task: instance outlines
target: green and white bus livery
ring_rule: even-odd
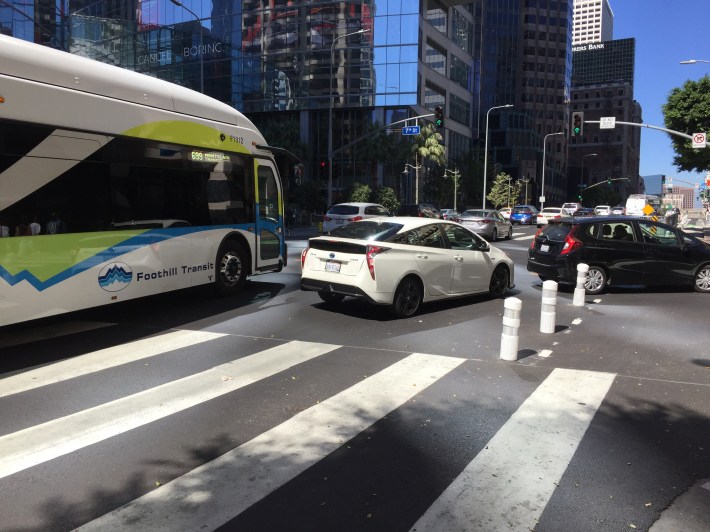
[[[212,284],[223,296],[238,292],[249,275],[280,270],[286,265],[287,252],[284,238],[283,189],[273,152],[255,126],[236,109],[178,85],[56,50],[0,35],[0,326],[199,285]]]

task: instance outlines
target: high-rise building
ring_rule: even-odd
[[[200,90],[243,111],[259,125],[270,119],[284,128],[290,123],[309,152],[304,178],[324,183],[325,173],[332,171],[337,192],[344,192],[357,181],[390,186],[409,198],[411,175],[404,180],[402,170],[417,164],[407,149],[402,158],[390,156],[384,164],[374,165],[370,162],[372,147],[361,141],[339,151],[372,129],[373,125],[389,124],[409,117],[432,113],[437,106],[444,108],[445,120],[442,132],[449,162],[469,158],[477,122],[472,110],[478,94],[479,64],[473,55],[477,24],[470,1],[435,0],[391,2],[379,0],[318,1],[302,0],[195,0],[176,4],[166,0],[65,0],[61,2],[9,0],[0,4],[0,26],[4,33],[43,43]],[[321,164],[329,159],[329,139],[332,143],[332,169]],[[401,124],[391,134],[399,139]]]
[[[433,112],[439,106],[445,113],[443,136],[449,168],[467,160],[469,167],[458,190],[463,204],[480,205],[484,141],[489,140],[488,162],[491,175],[501,170],[526,181],[531,204],[544,192],[547,205],[566,200],[567,142],[572,64],[572,0],[424,0],[418,1],[352,0],[330,1],[288,0],[194,0],[175,4],[169,0],[33,0],[10,0],[0,3],[0,31],[46,44],[203,91],[241,110],[262,127],[271,120],[281,130],[291,130],[307,149],[303,178],[325,186],[326,175],[331,172],[337,201],[354,182],[391,186],[404,201],[412,201],[413,168],[421,165],[407,148],[398,155],[391,149],[383,162],[373,163],[374,152],[384,147],[360,140],[374,127]],[[401,140],[398,125],[387,138]],[[428,199],[426,183],[421,182],[422,200]],[[490,110],[511,103],[514,108]],[[426,167],[418,175],[426,181]]]
[[[631,193],[639,192],[641,187],[639,176],[641,131],[639,127],[619,124],[613,129],[600,129],[598,122],[603,117],[612,117],[618,122],[642,123],[642,108],[634,98],[635,39],[622,39],[590,44],[573,46],[572,90],[572,113],[578,112],[583,114],[584,127],[581,135],[571,137],[568,156],[570,171],[570,187],[567,193],[572,197],[585,187],[614,178],[612,191],[617,197],[606,199],[619,201]]]
[[[594,43],[613,39],[613,26],[614,16],[609,4],[609,0],[574,0],[573,13],[573,33],[572,42],[573,46],[588,43]]]
[[[571,48],[572,0],[553,1],[549,0],[475,0],[475,13],[481,13],[481,30],[479,50],[481,61],[481,89],[477,115],[481,139],[485,138],[485,125],[488,111],[495,106],[513,104],[514,108],[490,112],[489,139],[489,160],[515,179],[523,179],[527,184],[526,195],[531,203],[537,204],[539,197],[544,195],[546,205],[560,204],[566,200],[567,176],[567,143],[569,124],[569,107],[571,76]],[[559,132],[563,134],[547,136],[547,145],[543,150],[543,142],[547,135]],[[542,190],[543,173],[545,182]]]
[[[574,0],[572,95],[572,110],[583,113],[584,121],[599,121],[601,117],[611,117],[619,121],[641,123],[641,105],[633,99],[635,55],[635,39],[612,40],[614,16],[608,0]],[[640,129],[633,126],[618,126],[611,130],[601,130],[598,124],[589,124],[580,138],[572,138],[568,155],[571,176],[569,194],[579,194],[585,187],[610,179],[616,179],[612,190],[617,198],[606,198],[606,201],[619,200],[631,193],[640,191],[642,184],[638,174],[640,155]]]

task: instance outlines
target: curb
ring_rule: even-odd
[[[710,479],[703,479],[692,486],[684,493],[677,497],[669,507],[663,511],[660,518],[649,528],[649,532],[707,532],[710,528]]]

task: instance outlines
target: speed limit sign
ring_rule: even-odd
[[[707,138],[705,132],[701,132],[692,134],[692,148],[706,148],[706,142]]]

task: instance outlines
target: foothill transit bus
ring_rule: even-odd
[[[278,149],[268,147],[262,135],[242,113],[227,105],[176,84],[0,34],[0,298],[0,326],[209,283],[223,296],[238,292],[249,275],[281,270],[287,263],[283,213],[283,191],[275,156]]]

